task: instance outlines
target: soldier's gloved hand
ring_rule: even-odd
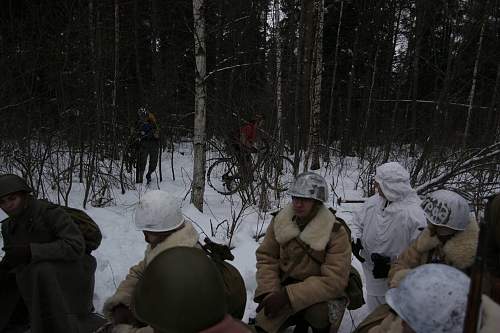
[[[24,245],[17,245],[4,247],[3,249],[5,252],[5,257],[2,259],[7,267],[15,267],[24,264],[28,264],[31,260],[31,249],[29,244]]]
[[[374,267],[372,271],[374,278],[377,279],[387,278],[390,268],[390,258],[386,256],[383,256],[378,253],[371,253],[371,258],[374,264]]]
[[[362,263],[366,260],[360,255],[360,251],[364,248],[361,243],[361,241],[358,237],[356,240],[356,242],[351,241],[352,251],[352,252],[357,259]]]
[[[112,313],[112,321],[114,325],[123,324],[131,324],[135,322],[135,317],[132,312],[127,306],[123,304],[120,304],[113,308]]]
[[[279,315],[279,314],[286,306],[290,304],[288,296],[285,290],[281,290],[271,294],[263,300],[264,306],[264,314],[269,318],[273,318]]]

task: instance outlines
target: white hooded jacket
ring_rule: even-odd
[[[375,178],[386,198],[381,197],[378,193],[370,197],[354,215],[351,227],[351,233],[353,241],[359,238],[364,249],[359,252],[364,259],[363,268],[365,274],[367,294],[373,296],[384,296],[388,288],[388,279],[374,279],[372,272],[374,265],[371,259],[371,254],[375,253],[392,258],[391,262],[395,261],[396,257],[412,243],[426,226],[426,220],[424,212],[420,206],[421,200],[411,187],[408,173],[398,162],[390,162],[377,167]]]

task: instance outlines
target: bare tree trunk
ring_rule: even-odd
[[[193,179],[191,199],[192,202],[198,210],[203,211],[203,200],[204,196],[206,159],[205,150],[206,128],[206,84],[205,80],[206,72],[206,54],[204,4],[204,0],[193,0],[194,31],[195,61],[196,65],[195,74],[195,105],[194,128],[194,137],[193,141],[194,149],[194,156]]]
[[[139,9],[138,4],[139,0],[134,0],[134,41],[135,63],[135,68],[136,76],[141,104],[144,103],[144,86],[142,76],[141,66],[140,62],[139,45],[139,30],[138,32],[139,26]]]
[[[120,38],[119,34],[120,30],[119,19],[119,7],[118,0],[115,0],[114,7],[114,68],[113,88],[112,93],[112,107],[111,122],[112,140],[116,143],[117,136],[116,134],[116,130],[118,126],[116,122],[117,118],[117,94],[119,75],[119,52]],[[109,172],[112,173],[112,168],[114,158],[118,158],[117,145],[113,143],[112,150],[112,155]]]
[[[329,154],[329,150],[328,147],[331,141],[331,136],[333,116],[333,110],[335,101],[334,98],[334,93],[336,82],[336,77],[338,64],[339,60],[338,57],[340,41],[340,34],[342,22],[343,9],[344,5],[344,1],[341,1],[337,30],[336,38],[336,42],[334,54],[334,64],[332,74],[332,78],[330,92],[330,101],[328,113],[328,122],[327,135],[326,142],[327,148],[325,152],[325,158],[328,158]]]
[[[274,13],[273,17],[274,21],[274,27],[276,47],[276,90],[275,94],[276,98],[277,128],[278,137],[280,145],[280,155],[281,153],[281,147],[283,143],[283,133],[282,124],[283,113],[282,106],[282,85],[281,81],[282,77],[281,59],[282,55],[281,44],[281,36],[279,27],[280,25],[280,0],[274,0],[274,7],[273,9]]]
[[[422,29],[424,14],[422,6],[424,6],[423,2],[417,0],[415,3],[415,17],[414,26],[413,30],[415,35],[414,38],[414,53],[412,65],[413,75],[411,97],[412,95],[411,112],[410,118],[411,124],[411,143],[410,150],[413,155],[415,152],[415,146],[417,139],[417,130],[416,126],[417,110],[417,103],[419,87],[418,83],[419,81],[419,71],[420,53]]]
[[[304,37],[305,14],[303,10],[301,10],[298,28],[298,32],[299,36],[296,41],[297,41],[297,56],[296,81],[294,99],[294,125],[295,131],[294,136],[294,171],[298,173],[300,161],[301,143],[300,138],[302,130],[302,123],[300,117],[303,103],[303,97],[301,93],[303,84],[302,79],[303,67],[304,47],[303,43]]]
[[[161,81],[162,75],[161,76],[160,56],[160,52],[161,42],[159,32],[159,18],[158,20],[159,5],[158,0],[151,0],[151,25],[152,29],[151,40],[152,72],[152,78],[153,84],[152,88],[154,108],[156,115],[160,113],[158,108],[155,107],[162,102],[159,100],[160,96],[160,87],[162,87]]]
[[[319,152],[320,136],[321,98],[321,83],[323,63],[322,62],[322,44],[324,12],[324,0],[316,0],[315,3],[316,25],[313,49],[313,56],[312,60],[313,70],[311,74],[310,85],[311,112],[309,136],[309,150],[311,153],[311,170],[318,170],[320,166]]]
[[[368,103],[361,135],[361,141],[364,148],[366,140],[369,120],[371,113],[371,109],[373,93],[375,83],[375,79],[377,72],[377,62],[379,51],[379,46],[377,46],[373,62],[373,67],[370,86],[369,94],[368,99]]]
[[[477,78],[479,63],[482,45],[486,20],[483,18],[480,34],[477,51],[474,66],[471,88],[468,101],[469,102],[466,122],[465,126],[463,139],[462,146],[464,148],[466,147],[467,141],[469,135],[470,127],[470,120],[471,122],[473,104],[475,93]]]
[[[351,65],[348,76],[347,91],[347,97],[345,111],[342,123],[343,127],[342,131],[341,150],[343,156],[352,154],[352,130],[351,126],[352,108],[353,83],[355,74],[355,61],[357,57],[358,50],[359,34],[359,28],[357,25],[353,33],[355,34],[354,41],[351,63]]]

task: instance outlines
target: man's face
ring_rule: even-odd
[[[292,197],[292,204],[294,212],[297,217],[302,218],[307,217],[311,212],[314,205],[315,200],[310,198]]]
[[[437,236],[439,240],[443,243],[444,243],[453,237],[457,232],[457,231],[447,227],[434,225],[432,223],[428,223],[429,229],[432,237],[433,235]]]
[[[10,216],[14,215],[19,212],[22,208],[24,200],[25,194],[22,192],[15,192],[17,193],[12,193],[4,196],[0,198],[0,207],[6,214]]]
[[[382,198],[386,199],[385,195],[382,190],[379,183],[375,181],[374,184],[376,192],[378,192],[378,193]]]
[[[155,247],[162,242],[168,237],[172,234],[180,229],[180,228],[177,229],[169,231],[161,232],[143,231],[144,236],[147,243],[151,245],[151,249]]]

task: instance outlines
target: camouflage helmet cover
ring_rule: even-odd
[[[454,230],[461,231],[465,230],[465,229],[469,223],[470,219],[469,207],[467,202],[463,197],[456,193],[448,190],[438,190],[431,193],[422,201],[421,206],[425,214],[428,221],[433,225],[446,227]]]
[[[297,176],[294,182],[288,191],[289,195],[293,197],[308,198],[314,199],[322,202],[326,202],[328,198],[328,187],[326,182],[324,178],[320,175],[313,172],[303,172]]]
[[[153,327],[160,332],[177,333],[195,333],[212,326],[221,321],[227,313],[227,306],[224,291],[224,284],[221,276],[215,265],[201,249],[189,247],[174,247],[159,254],[147,267],[135,290],[132,308],[137,318]]]
[[[24,179],[17,175],[13,174],[5,174],[0,176],[0,197],[6,196],[6,195],[18,192],[25,192],[29,193],[33,191],[32,190]]]

